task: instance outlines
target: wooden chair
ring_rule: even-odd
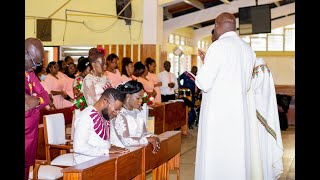
[[[48,164],[62,167],[66,167],[73,166],[74,164],[73,153],[69,153],[71,152],[73,147],[70,143],[71,142],[70,140],[66,140],[65,125],[65,121],[64,116],[62,113],[43,115],[44,134],[45,148],[46,159]],[[57,154],[53,154],[51,150],[53,149],[57,149],[59,153]]]

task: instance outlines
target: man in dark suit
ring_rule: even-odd
[[[188,115],[188,125],[189,129],[193,129],[193,125],[196,117],[196,113],[194,109],[195,105],[196,98],[198,93],[198,89],[196,85],[195,84],[195,77],[197,73],[197,66],[193,66],[191,69],[191,73],[190,71],[186,71],[179,76],[178,79],[179,88],[186,88],[190,89],[191,93],[192,100],[190,112],[189,110]]]

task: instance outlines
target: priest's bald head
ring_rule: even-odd
[[[37,66],[41,66],[42,62],[44,58],[44,47],[41,41],[42,40],[40,40],[36,38],[27,38],[25,41],[25,70],[27,71],[31,71],[35,70]]]
[[[214,37],[215,41],[216,40],[223,34],[230,31],[236,31],[236,22],[235,17],[234,15],[230,13],[224,12],[225,13],[221,13],[215,20]]]

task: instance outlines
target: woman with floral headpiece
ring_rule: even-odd
[[[106,70],[105,55],[105,50],[102,48],[90,48],[88,58],[91,65],[92,65],[92,69],[88,75],[83,79],[82,91],[86,101],[87,105],[93,105],[101,96],[105,89],[106,89],[112,86],[109,80],[104,74],[105,68]]]

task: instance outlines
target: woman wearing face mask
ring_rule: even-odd
[[[160,142],[159,138],[155,135],[147,131],[144,116],[140,109],[144,92],[142,83],[138,82],[134,80],[130,80],[124,84],[120,84],[117,88],[119,90],[123,93],[126,94],[125,99],[123,103],[123,106],[118,115],[110,121],[111,133],[110,140],[111,144],[121,147],[126,147],[140,145],[145,145],[149,143],[153,145],[153,153],[157,153],[160,148]]]
[[[46,75],[46,68],[43,67],[43,65],[39,66],[37,66],[35,70],[34,71],[34,72],[37,76],[40,82],[43,81]]]

